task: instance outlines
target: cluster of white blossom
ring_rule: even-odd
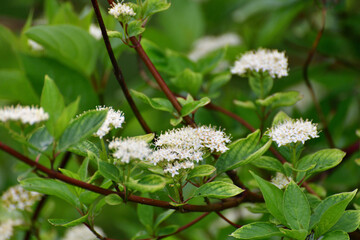
[[[100,138],[100,139],[104,137],[105,135],[109,133],[110,130],[114,128],[116,129],[121,127],[125,120],[125,118],[122,111],[118,110],[116,111],[111,107],[105,107],[100,106],[96,107],[96,109],[97,111],[106,110],[108,111],[107,114],[106,118],[102,125],[94,135]]]
[[[12,236],[14,232],[14,227],[15,227],[22,224],[22,222],[21,220],[17,220],[9,219],[0,224],[0,240],[9,240]]]
[[[291,177],[288,177],[283,174],[279,172],[277,172],[275,177],[271,179],[272,184],[279,188],[280,189],[285,189],[292,179]]]
[[[252,51],[244,53],[239,60],[236,61],[234,66],[231,70],[232,74],[244,75],[249,71],[264,72],[268,72],[272,78],[276,78],[274,77],[280,78],[288,75],[288,60],[286,56],[285,57],[285,52],[280,52],[277,50],[260,49],[256,51],[257,52]]]
[[[237,34],[233,33],[228,33],[218,36],[206,36],[197,40],[194,44],[194,47],[192,51],[188,55],[191,60],[196,61],[201,58],[214,51],[224,47],[227,46],[235,46],[240,44],[241,43],[241,39],[240,38]]]
[[[110,142],[109,145],[109,149],[115,150],[113,154],[112,154],[114,158],[119,160],[123,163],[129,163],[131,159],[132,160],[138,159],[140,160],[144,160],[151,154],[151,150],[147,142],[141,139],[135,138],[127,138],[123,139],[119,138],[116,138]]]
[[[17,105],[16,107],[12,106],[6,106],[2,109],[0,109],[0,120],[1,122],[14,121],[20,121],[24,124],[28,124],[32,125],[39,122],[46,121],[49,117],[48,113],[45,112],[43,108],[39,108],[34,106],[25,106]]]
[[[207,152],[215,153],[220,152],[222,153],[228,150],[225,143],[231,142],[229,138],[223,131],[214,129],[216,128],[206,126],[202,126],[197,128],[185,127],[168,131],[160,135],[154,144],[157,148],[151,155],[149,159],[152,164],[164,166],[164,173],[170,173],[173,177],[178,174],[180,169],[194,168],[194,162],[197,163],[203,159],[203,155]]]
[[[90,35],[92,36],[97,40],[101,39],[102,38],[102,34],[101,30],[97,25],[93,24],[92,23],[89,27],[89,31],[88,29]]]
[[[31,209],[32,205],[40,199],[42,195],[36,192],[33,192],[25,190],[22,186],[18,185],[15,186],[10,188],[1,196],[3,206],[9,210],[20,210],[31,211]]]
[[[136,14],[132,8],[126,3],[122,3],[117,2],[119,3],[114,3],[111,8],[110,7],[108,13],[116,18],[119,18],[119,16],[135,16]]]
[[[86,226],[82,225],[78,225],[78,226],[68,229],[63,239],[64,240],[96,240],[98,239]],[[94,230],[102,236],[105,236],[103,230],[98,227],[95,227]]]
[[[317,124],[313,124],[311,121],[300,119],[295,120],[287,120],[284,122],[272,127],[269,131],[267,135],[280,146],[285,145],[292,143],[301,142],[304,144],[305,141],[310,139],[319,137],[317,129]]]

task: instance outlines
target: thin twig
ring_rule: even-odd
[[[106,48],[111,62],[114,70],[114,74],[124,94],[126,99],[130,106],[133,112],[143,129],[146,133],[152,133],[152,131],[147,124],[143,118],[136,105],[128,89],[121,70],[117,62],[110,43],[109,38],[107,34],[106,28],[104,24],[98,4],[97,0],[91,0],[95,13],[97,19],[100,27]]]
[[[224,220],[231,225],[236,228],[238,228],[242,227],[242,226],[235,223],[230,220],[224,216],[224,215],[217,211],[216,214]]]
[[[324,5],[322,8],[322,25],[309,52],[306,60],[303,67],[303,76],[307,87],[309,91],[316,109],[318,115],[320,120],[322,123],[325,136],[331,148],[334,148],[335,146],[333,139],[329,130],[327,121],[322,110],[311,83],[309,79],[308,72],[309,66],[311,62],[316,51],[316,49],[323,34],[325,28],[326,12],[326,8]]]

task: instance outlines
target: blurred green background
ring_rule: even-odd
[[[195,41],[205,36],[219,36],[226,33],[235,33],[242,41],[236,46],[228,46],[225,58],[229,68],[241,53],[261,47],[285,51],[289,59],[289,76],[275,80],[273,92],[285,90],[296,90],[301,92],[304,98],[293,107],[283,108],[290,116],[311,119],[315,122],[320,123],[302,75],[302,68],[310,48],[321,26],[321,5],[318,1],[302,0],[172,0],[170,9],[153,17],[149,23],[143,37],[157,45],[163,50],[168,49],[186,56],[193,50]],[[38,52],[31,49],[27,43],[27,36],[23,33],[32,25],[51,24],[49,25],[70,24],[88,31],[90,24],[95,22],[90,2],[85,0],[67,1],[13,0],[15,1],[2,1],[0,9],[0,105],[17,104],[38,105],[45,73],[54,79],[64,95],[68,103],[81,96],[81,110],[87,110],[101,103],[119,109],[125,113],[126,125],[121,131],[115,133],[120,136],[131,136],[143,133],[124,98],[120,88],[112,73],[102,40],[93,40],[93,49],[90,61],[95,61],[95,65],[88,72],[85,64],[79,66],[64,63],[50,52]],[[326,1],[326,27],[309,70],[309,75],[321,104],[337,147],[342,148],[349,146],[358,140],[354,132],[360,128],[360,2],[356,0],[340,1],[341,0]],[[136,216],[136,207],[133,203],[116,207],[105,207],[103,212],[96,221],[97,225],[103,228],[109,237],[129,239],[143,229]],[[233,99],[243,100],[254,99],[246,80],[234,75],[231,80],[211,98],[213,102],[240,115],[254,126],[260,127],[256,114],[233,105]],[[129,88],[144,92],[151,97],[165,97],[162,93],[149,87],[140,76],[137,56],[134,50],[121,44],[119,40],[113,40],[112,43]],[[319,182],[329,193],[352,190],[358,186],[360,181],[359,167],[353,160],[359,157],[358,153],[344,161],[326,180]],[[224,223],[214,214],[212,214],[189,230],[168,239],[225,239],[234,229]],[[196,116],[197,123],[220,126],[235,139],[243,136],[249,132],[236,121],[217,112],[201,109]],[[22,167],[17,161],[0,151],[0,193],[15,183]],[[51,198],[44,209],[41,220],[45,227],[49,229],[46,218],[70,218],[76,216],[76,211],[57,199]],[[136,101],[145,119],[156,133],[170,128],[169,115],[150,108],[140,101]],[[182,225],[200,214],[175,214],[166,223]],[[321,137],[312,141],[308,146],[307,151],[311,152],[328,146],[322,132]],[[7,144],[16,147],[6,130],[0,126],[0,139]],[[119,25],[108,15],[105,19],[107,29],[118,29]],[[249,177],[246,169],[240,169],[241,177],[245,179]],[[236,217],[241,212],[239,208],[229,210]],[[104,10],[103,15],[108,7],[106,1],[99,1]],[[163,71],[163,76],[172,88],[170,77]],[[104,89],[98,86],[104,78],[108,79]],[[71,161],[68,168],[77,168],[77,161]],[[61,235],[65,229],[55,228]],[[198,97],[208,94],[204,91]],[[239,220],[241,224],[249,220]]]

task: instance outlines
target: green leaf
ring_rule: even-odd
[[[224,47],[220,49],[213,52],[198,60],[196,64],[196,68],[199,72],[204,73],[208,73],[212,70],[224,59],[226,51],[226,48]]]
[[[214,181],[214,182],[207,183],[203,185],[194,192],[193,196],[196,197],[209,197],[221,199],[231,197],[239,194],[244,191],[240,188],[234,185],[234,184],[223,182],[218,181]]]
[[[343,214],[347,206],[356,194],[357,190],[356,191],[337,194],[331,196],[322,201],[316,208],[311,218],[310,225],[310,229],[315,229],[316,236],[320,236],[326,233],[330,228],[336,224]]]
[[[281,111],[279,111],[275,116],[272,123],[272,126],[275,126],[287,120],[291,120],[291,119],[285,112]]]
[[[8,29],[2,25],[1,27],[0,25],[0,59],[2,59],[2,61],[0,61],[0,69],[3,70],[20,70],[21,66],[21,61],[19,60],[19,56],[17,52],[17,43],[16,45],[17,40],[16,36]]]
[[[94,143],[87,140],[86,140],[74,145],[67,150],[81,156],[87,157],[88,156],[88,152],[92,152],[94,155],[98,156],[100,155],[100,151],[99,149]]]
[[[155,133],[151,133],[147,134],[133,137],[137,139],[147,141],[145,142],[149,143],[154,139],[155,135]]]
[[[153,233],[152,232],[154,220],[154,207],[148,205],[138,204],[137,209],[137,213],[139,220],[144,227],[145,227],[149,234]],[[143,196],[146,197],[147,197],[147,195]]]
[[[338,149],[324,149],[310,155],[308,155],[300,159],[296,167],[297,169],[302,170],[306,170],[312,165],[316,164],[316,166],[305,173],[302,173],[298,174],[297,179],[298,180],[302,179],[304,176],[308,177],[315,173],[321,172],[329,169],[334,167],[340,163],[345,155],[346,154],[342,151]]]
[[[238,229],[229,236],[231,236],[240,239],[255,239],[259,238],[263,239],[267,239],[273,236],[281,236],[283,235],[277,227],[273,224],[265,222],[256,222],[254,223],[248,224]]]
[[[271,183],[266,181],[260,177],[255,174],[251,172],[251,173],[257,182],[263,195],[265,202],[266,206],[271,214],[279,221],[283,224],[286,224],[286,220],[284,215],[283,196],[283,191],[282,191],[274,185]]]
[[[176,212],[176,210],[172,209],[170,209],[160,214],[156,219],[154,225],[154,229],[157,229],[162,222],[169,218],[172,214]]]
[[[175,127],[176,126],[182,122],[183,118],[181,117],[177,118],[171,118],[170,120],[170,124]]]
[[[194,96],[196,96],[202,84],[203,80],[203,76],[201,73],[197,73],[188,68],[186,68],[174,78],[171,78],[171,82],[178,88],[189,93]]]
[[[88,177],[88,173],[89,159],[87,156],[83,161],[78,171],[77,172],[77,173],[82,181],[86,181]]]
[[[267,73],[262,73],[252,72],[252,75],[249,76],[249,83],[251,88],[256,95],[261,98],[265,97],[269,93],[272,88],[273,84],[273,80],[271,76]]]
[[[41,106],[44,110],[46,112],[49,114],[49,118],[47,122],[46,121],[46,126],[50,134],[55,137],[55,130],[57,126],[56,125],[58,119],[63,111],[65,107],[64,99],[62,95],[57,87],[55,83],[50,77],[46,75],[45,78],[44,85],[41,96]]]
[[[334,231],[330,232],[324,235],[321,239],[322,240],[348,240],[350,239],[348,234],[346,232],[340,231]]]
[[[136,36],[139,35],[145,31],[145,29],[146,28],[142,27],[143,22],[140,20],[134,20],[129,23],[127,29],[128,37]]]
[[[266,142],[268,143],[263,143],[260,141],[261,135],[260,129],[248,135],[245,139],[240,139],[233,143],[229,146],[229,150],[220,156],[215,165],[218,173],[220,173],[237,168],[238,167],[249,163],[258,158],[266,152],[271,145],[271,141]]]
[[[57,120],[55,124],[56,127],[54,129],[54,135],[55,139],[58,139],[62,134],[65,130],[69,124],[71,120],[76,114],[78,110],[80,99],[81,98],[77,98],[74,102],[70,103],[68,106],[64,108],[61,114]]]
[[[133,90],[131,90],[131,92],[135,97],[140,99],[141,100],[145,103],[149,105],[153,108],[158,110],[165,111],[172,113],[174,110],[174,109],[170,101],[166,99],[162,98],[153,98],[151,99],[144,94],[140,92]]]
[[[308,230],[310,221],[310,217],[311,213],[310,206],[305,195],[302,191],[297,184],[292,181],[287,187],[284,193],[284,198],[283,202],[284,210],[284,215],[287,222],[291,229],[296,230],[302,230],[300,229]]]
[[[295,105],[294,104],[303,98],[302,97],[299,93],[300,92],[293,91],[289,91],[291,92],[283,92],[285,93],[279,92],[272,95],[271,95],[264,99],[260,99],[256,100],[256,103],[262,106],[266,106],[266,107],[270,106],[273,110],[274,109],[278,107],[289,106]]]
[[[25,34],[31,39],[42,45],[52,57],[58,60],[71,68],[79,70],[89,76],[94,71],[97,53],[97,44],[95,39],[86,31],[78,27],[71,25],[55,25],[51,26],[47,25],[39,25],[29,29]]]
[[[104,178],[109,179],[116,182],[120,182],[120,172],[118,168],[114,165],[110,163],[104,161],[98,160],[98,169],[101,174]]]
[[[212,173],[216,171],[216,168],[214,166],[210,165],[198,165],[200,166],[196,166],[188,173],[187,178],[187,179],[191,179],[197,177],[202,177],[211,175]]]
[[[147,0],[143,3],[143,7],[142,9],[144,18],[146,18],[158,12],[164,11],[168,9],[169,8],[171,4],[166,2],[168,1],[166,0]]]
[[[53,138],[45,127],[40,127],[31,135],[28,141],[32,146],[37,147],[35,148],[41,152],[45,151],[53,142],[54,139]]]
[[[105,198],[105,202],[109,205],[113,205],[112,206],[121,204],[123,203],[123,199],[117,194],[109,194],[111,195],[107,195]]]
[[[69,190],[69,185],[65,183],[58,181],[50,179],[36,178],[30,178],[23,180],[20,182],[21,184],[26,190],[39,192],[45,194],[55,196],[64,200],[74,206],[78,208],[81,208],[79,200],[74,192]]]
[[[118,38],[123,39],[124,35],[122,32],[116,31],[107,31],[108,37],[111,38]]]
[[[191,102],[187,103],[182,107],[181,112],[181,116],[183,117],[188,115],[197,110],[197,109],[206,105],[211,101],[208,97],[204,97],[199,100],[198,100]]]
[[[275,158],[267,156],[261,156],[261,157],[256,159],[251,162],[252,164],[259,168],[266,169],[272,171],[278,172],[285,173],[283,166],[279,160]]]
[[[256,108],[255,104],[251,101],[244,101],[234,100],[234,104],[237,106],[241,107],[242,108],[256,110]]]
[[[301,240],[305,240],[308,234],[308,232],[307,231],[303,229],[297,230],[293,230],[282,228],[278,229],[286,236],[292,239]]]
[[[87,221],[88,217],[88,214],[85,215],[79,218],[74,220],[56,219],[48,219],[49,223],[55,226],[69,227],[73,227]]]
[[[179,226],[177,225],[170,225],[163,227],[159,229],[158,230],[156,233],[157,236],[168,235],[170,235],[176,232],[179,228]]]
[[[214,92],[218,90],[224,85],[229,82],[232,76],[229,72],[224,72],[226,73],[222,73],[214,75],[213,75],[209,82],[208,89],[209,92]]]
[[[152,174],[142,177],[140,180],[136,180],[130,179],[125,185],[131,189],[136,190],[140,192],[155,192],[164,189],[166,182],[164,178],[158,175]]]
[[[347,210],[349,211],[345,211],[344,213],[338,221],[329,231],[336,231],[338,230],[343,231],[348,233],[353,232],[359,227],[360,223],[360,210]]]
[[[100,128],[104,121],[107,115],[107,111],[104,110],[100,111],[90,111],[83,114],[71,122],[62,135],[59,140],[58,151],[64,151],[69,147],[77,143],[82,141],[96,132]]]

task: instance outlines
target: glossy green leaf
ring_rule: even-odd
[[[68,149],[69,151],[79,155],[82,156],[88,156],[88,152],[91,152],[98,156],[99,156],[100,152],[99,148],[92,142],[86,140],[81,142],[80,142],[74,145]]]
[[[182,107],[181,111],[181,115],[182,117],[186,116],[199,109],[199,108],[204,106],[208,104],[211,100],[207,97],[204,97],[199,100],[198,100],[191,102],[187,103]]]
[[[251,173],[255,179],[259,186],[264,198],[266,206],[271,214],[279,221],[283,224],[287,222],[285,218],[284,213],[283,191],[282,191],[274,185],[271,183],[266,181],[260,177],[255,174],[251,172]]]
[[[26,189],[30,191],[34,191],[49,195],[55,196],[64,200],[69,203],[73,206],[80,208],[80,204],[79,200],[74,192],[69,189],[68,184],[55,180],[50,179],[36,178],[30,178],[23,180],[20,182],[22,186]]]
[[[171,82],[178,88],[183,91],[185,91],[189,93],[194,96],[196,96],[202,84],[203,80],[203,75],[200,73],[195,72],[188,68],[185,69],[185,70],[180,73],[174,78],[171,79]]]
[[[343,214],[347,206],[356,194],[357,190],[356,191],[337,194],[331,196],[322,201],[316,208],[311,218],[310,225],[310,229],[315,228],[315,232],[318,237],[326,233],[330,228],[336,224]]]
[[[245,191],[238,187],[233,184],[224,182],[216,181],[208,183],[207,183],[203,185],[194,192],[193,196],[196,197],[208,197],[221,199],[231,197],[239,194]]]
[[[109,205],[113,205],[112,206],[121,204],[123,203],[123,199],[117,194],[109,194],[111,195],[107,195],[105,198],[105,202]]]
[[[46,25],[40,25],[30,28],[26,33],[27,37],[41,44],[47,50],[49,55],[70,67],[79,70],[89,76],[94,70],[97,53],[96,40],[86,31],[78,27],[71,25],[56,25],[52,26]]]
[[[78,170],[77,173],[82,181],[86,181],[88,177],[88,173],[89,159],[87,156],[83,161]]]
[[[254,160],[250,163],[252,164],[259,168],[266,169],[272,171],[278,172],[285,173],[283,166],[279,160],[275,158],[267,156],[261,156],[261,157]]]
[[[143,15],[145,18],[150,16],[158,12],[164,11],[168,9],[169,8],[171,4],[166,1],[168,0],[146,0],[143,4],[143,9],[142,7]]]
[[[307,155],[299,160],[299,161],[296,168],[300,170],[306,170],[312,165],[316,164],[314,168],[312,168],[305,173],[302,173],[298,174],[297,179],[298,180],[302,179],[305,176],[309,177],[310,176],[315,173],[321,172],[329,169],[334,167],[339,164],[342,160],[344,158],[345,154],[344,152],[338,149],[325,149],[317,152],[313,154]]]
[[[305,195],[297,184],[293,182],[290,182],[286,189],[284,193],[283,208],[284,206],[284,215],[288,225],[294,230],[308,230],[310,221],[311,210],[307,199]]]
[[[100,127],[104,121],[107,115],[107,111],[90,111],[83,114],[71,122],[64,132],[60,138],[58,148],[60,152],[75,144],[82,141],[96,132]]]
[[[134,20],[129,23],[127,29],[128,37],[137,36],[144,32],[146,30],[144,29],[146,28],[142,27],[143,21],[139,20]]]
[[[154,139],[155,135],[154,133],[149,133],[149,134],[137,136],[134,138],[146,141],[148,143],[149,143]]]
[[[154,229],[157,229],[162,222],[169,218],[172,214],[176,212],[176,210],[172,209],[170,209],[163,212],[160,214],[159,215],[156,219],[154,225]]]
[[[278,107],[291,106],[295,104],[297,102],[302,99],[302,96],[298,93],[300,92],[293,91],[289,91],[291,92],[279,92],[269,96],[267,98],[263,99],[259,99],[255,102],[259,105],[269,107],[273,109]]]
[[[211,175],[212,173],[216,171],[216,168],[214,166],[210,165],[198,165],[200,166],[196,166],[188,173],[187,178],[187,179],[191,179],[197,177],[203,177]]]
[[[349,236],[346,232],[340,231],[333,231],[331,232],[330,232],[324,235],[321,239],[322,240],[350,240]]]
[[[292,239],[301,240],[305,240],[308,234],[308,232],[307,231],[303,229],[297,230],[292,230],[284,228],[280,228],[279,230],[286,236]]]
[[[131,92],[135,97],[140,99],[141,100],[145,103],[149,105],[153,108],[158,110],[165,111],[172,113],[174,110],[174,109],[170,101],[164,98],[150,98],[146,96],[146,95],[140,92],[133,90],[131,90]]]
[[[140,192],[155,192],[164,189],[166,182],[164,178],[158,175],[152,174],[151,175],[147,175],[138,180],[129,179],[131,180],[125,184],[131,189],[136,190]]]
[[[88,218],[88,214],[85,215],[79,218],[74,220],[56,219],[48,219],[49,223],[55,226],[69,227],[73,227],[82,223],[86,222]]]
[[[230,235],[230,236],[234,237],[238,239],[267,239],[273,236],[281,236],[283,235],[280,231],[275,225],[271,223],[261,222],[256,222],[254,223],[248,224],[238,229]]]
[[[360,210],[348,210],[347,212],[346,210],[338,221],[329,231],[337,231],[337,230],[346,232],[348,233],[353,232],[359,227],[360,223]]]
[[[261,134],[260,130],[258,130],[253,133],[249,134],[246,138],[238,140],[234,142],[229,146],[230,150],[229,150],[220,156],[215,165],[218,173],[220,173],[237,168],[238,167],[249,163],[263,155],[267,151],[271,144],[271,140],[266,143],[260,142]]]
[[[107,31],[108,37],[111,38],[118,38],[122,39],[124,38],[124,34],[122,32],[114,31]]]
[[[32,146],[37,147],[35,148],[41,152],[45,151],[53,142],[54,139],[50,134],[45,126],[38,128],[30,137],[28,141]]]
[[[266,97],[272,88],[273,84],[273,80],[271,76],[266,73],[261,73],[253,72],[253,74],[249,76],[249,84],[252,90],[257,96],[261,98]]]
[[[119,170],[115,165],[104,161],[98,160],[98,169],[101,174],[104,178],[109,179],[116,182],[120,182],[120,172]]]
[[[70,103],[69,105],[64,108],[61,114],[58,118],[55,123],[54,134],[55,139],[57,139],[60,137],[67,127],[72,119],[76,114],[78,110],[80,99],[81,98],[77,98],[74,102]]]

